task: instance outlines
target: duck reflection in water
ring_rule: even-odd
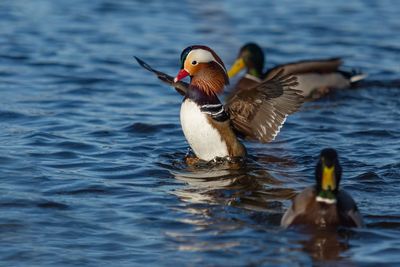
[[[311,230],[310,228],[306,229],[303,229],[307,235],[305,239],[298,241],[301,246],[300,250],[306,252],[312,259],[315,264],[320,263],[326,264],[326,261],[332,261],[332,264],[335,265],[334,263],[340,261],[340,266],[356,266],[350,260],[346,261],[346,257],[342,254],[350,248],[348,241],[352,232],[344,228],[338,231],[326,230],[319,229],[317,230]]]
[[[262,233],[266,225],[271,224],[277,231],[282,209],[282,201],[294,195],[294,190],[285,188],[283,182],[269,173],[255,160],[247,157],[246,162],[229,163],[225,162],[219,162],[215,164],[205,163],[194,166],[185,164],[183,159],[175,169],[170,171],[176,179],[183,182],[183,186],[171,192],[181,200],[181,204],[177,207],[177,211],[184,213],[184,218],[180,221],[192,229],[189,234],[179,230],[166,233],[172,242],[177,242],[179,250],[192,251],[219,251],[245,245],[249,241],[247,235],[242,234],[248,227],[258,229]],[[198,239],[198,233],[209,233],[206,238]]]
[[[279,179],[273,176],[254,160],[249,158],[245,161],[227,162],[221,161],[216,164],[206,163],[194,166],[190,166],[184,171],[171,171],[177,180],[185,182],[188,185],[173,192],[182,200],[191,203],[202,203],[228,205],[255,211],[266,211],[278,215],[282,207],[282,201],[295,195],[294,190],[285,187],[283,182]],[[287,164],[285,158],[276,164]]]

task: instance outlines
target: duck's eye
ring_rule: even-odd
[[[194,62],[193,60],[191,64],[193,65],[197,65],[197,61],[194,60]]]

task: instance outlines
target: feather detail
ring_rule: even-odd
[[[191,84],[192,85],[198,88],[208,95],[217,94],[222,93],[225,85],[229,83],[229,79],[224,69],[222,69],[218,63],[214,62],[206,63],[200,64],[202,65],[198,70],[195,76],[192,77]]]

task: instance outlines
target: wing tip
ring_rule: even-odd
[[[140,66],[149,71],[154,72],[154,70],[145,62],[139,58],[135,56],[134,57],[139,64]]]
[[[137,62],[141,65],[143,65],[144,61],[139,58],[140,57],[134,56],[133,56]]]

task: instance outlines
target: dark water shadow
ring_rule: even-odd
[[[377,79],[373,80],[367,79],[356,83],[353,87],[352,85],[352,89],[363,89],[375,87],[379,88],[383,88],[388,89],[388,88],[393,89],[400,89],[400,79],[391,79],[379,80]]]

